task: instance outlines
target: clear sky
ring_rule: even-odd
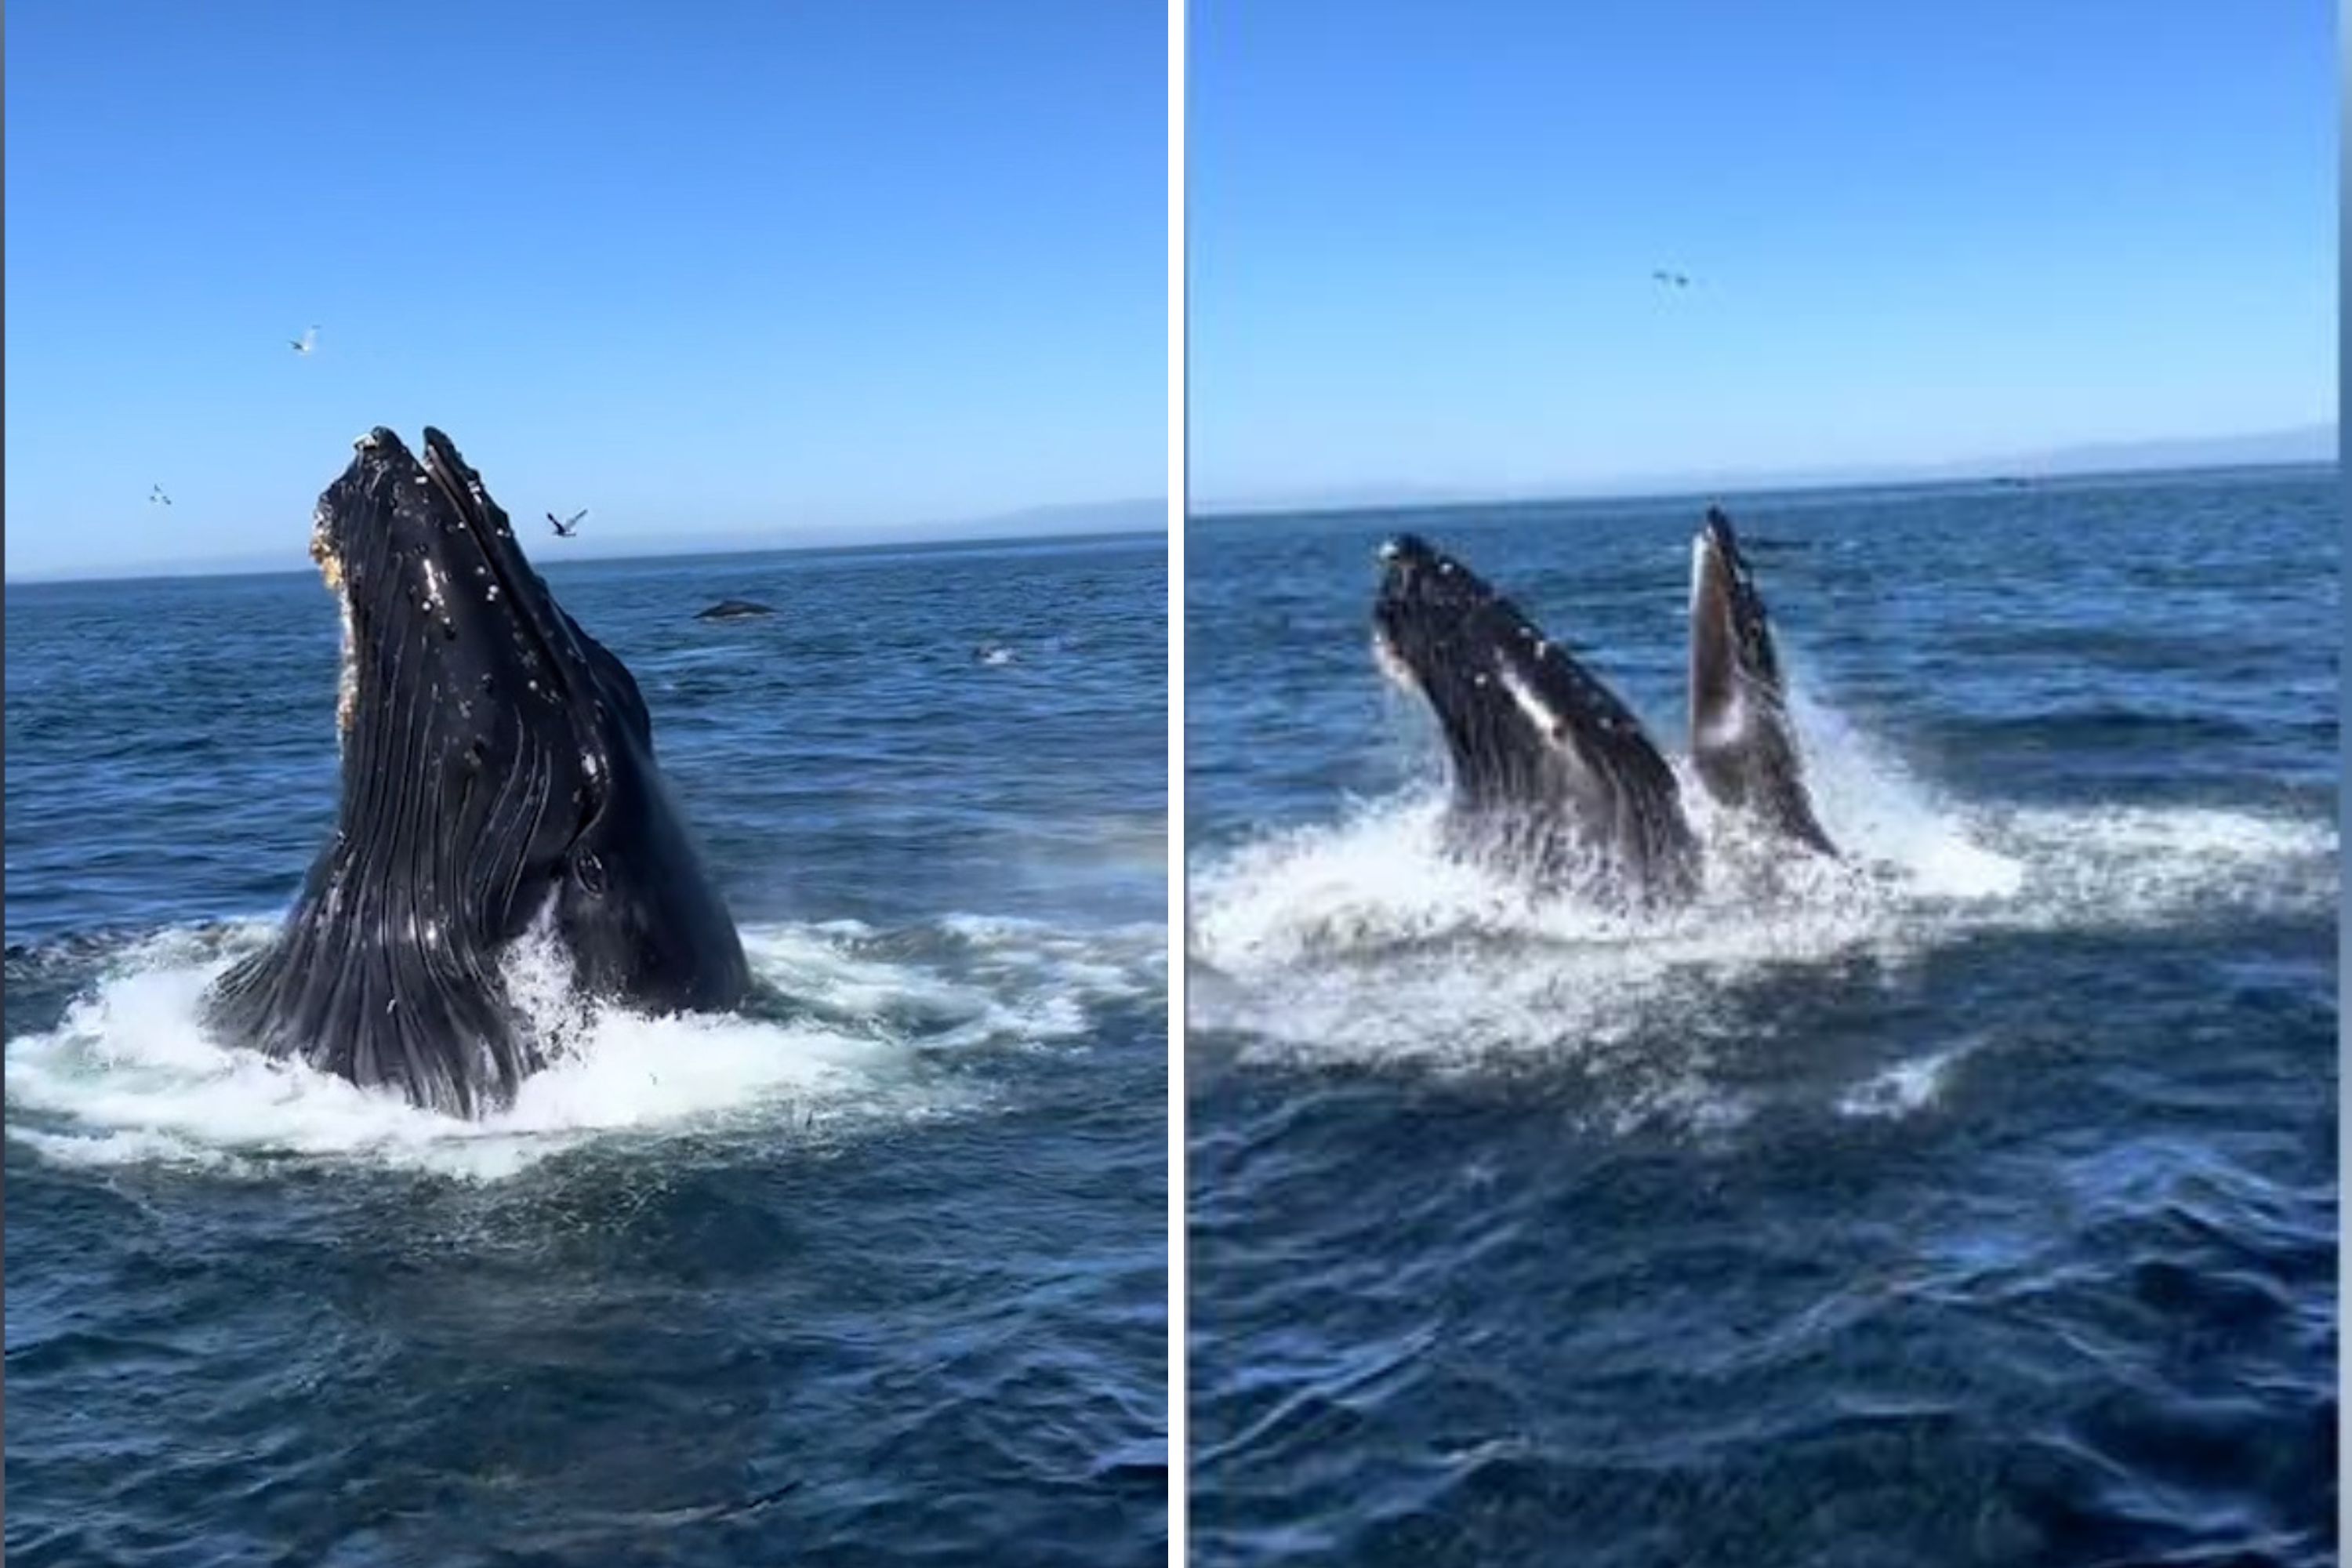
[[[443,426],[518,517],[591,508],[583,545],[761,529],[771,536],[975,518],[1031,507],[1167,494],[1166,16],[1158,5],[1080,0],[737,0],[399,5],[27,0],[9,7],[5,60],[5,510],[7,573],[272,553],[300,566],[312,504],[369,426]],[[317,351],[306,360],[288,345],[315,322]]]
[[[1384,3],[1381,0],[1192,0],[1187,113],[1188,437],[1192,499],[1207,503],[1401,486],[1524,489],[1681,472],[1932,462],[2100,441],[2239,434],[2336,418],[2336,73],[2334,8],[2317,0],[1982,0],[1928,7],[1867,0]],[[1688,274],[1687,289],[1654,283],[1657,268]]]

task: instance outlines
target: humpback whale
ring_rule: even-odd
[[[739,620],[768,616],[773,613],[772,607],[763,604],[728,597],[697,612],[694,618],[708,620]]]
[[[226,973],[205,997],[205,1025],[219,1037],[404,1094],[415,1104],[468,1118],[506,1105],[551,1049],[508,994],[500,961],[517,941],[542,930],[568,954],[578,992],[655,1012],[729,1010],[751,984],[740,937],[656,763],[648,710],[629,670],[566,614],[526,560],[508,518],[444,434],[426,428],[421,462],[391,430],[379,426],[355,443],[356,456],[318,502],[310,551],[341,610],[341,794],[337,826],[271,944]]]
[[[1728,516],[1712,506],[1693,545],[1689,659],[1689,736],[1692,763],[1704,786],[1717,801],[1822,854],[1835,856],[1836,849],[1817,819],[1808,795],[1766,609]]]
[[[1556,887],[1571,887],[1616,900],[1643,904],[1680,901],[1697,887],[1698,845],[1680,804],[1676,777],[1632,710],[1581,664],[1465,564],[1407,533],[1389,540],[1379,552],[1384,571],[1374,610],[1376,658],[1393,679],[1428,701],[1448,744],[1453,784],[1445,827],[1448,848]]]

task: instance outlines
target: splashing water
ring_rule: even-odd
[[[202,997],[216,976],[274,933],[266,921],[212,931],[169,931],[120,944],[54,1028],[8,1041],[9,1133],[58,1162],[90,1164],[169,1162],[240,1174],[289,1156],[363,1158],[478,1180],[504,1177],[595,1137],[737,1131],[772,1138],[825,1139],[863,1124],[971,1114],[987,1104],[984,1084],[944,1067],[956,1054],[991,1048],[1058,1048],[1084,1042],[1095,1005],[1155,989],[1156,931],[1064,931],[1037,922],[958,918],[929,930],[885,934],[854,921],[747,928],[742,936],[757,978],[785,1001],[757,1015],[649,1016],[581,998],[560,945],[543,934],[515,944],[505,968],[518,1008],[555,1047],[550,1068],[526,1080],[510,1108],[470,1123],[411,1106],[395,1095],[205,1038],[196,1021]]]
[[[2146,926],[2224,906],[2311,910],[2333,897],[2336,840],[2327,824],[2209,807],[1990,808],[1943,800],[1837,713],[1800,695],[1792,703],[1817,811],[1844,858],[1794,857],[1713,805],[1685,773],[1683,797],[1706,853],[1703,889],[1689,906],[1646,915],[1549,896],[1445,856],[1441,846],[1444,789],[1428,784],[1349,807],[1339,822],[1276,834],[1207,857],[1196,865],[1188,935],[1194,1031],[1239,1037],[1244,1058],[1424,1065],[1451,1070],[1532,1060],[1573,1064],[1622,1079],[1621,1102],[1654,1110],[1662,1098],[1710,1105],[1706,1117],[1738,1113],[1706,1086],[1717,1049],[1755,1026],[1736,1004],[1742,988],[1829,965],[1891,970],[1973,933]],[[1915,1109],[1934,1100],[1941,1066],[1853,1104]]]

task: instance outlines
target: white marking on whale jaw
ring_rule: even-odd
[[[1510,660],[1497,659],[1495,666],[1503,677],[1503,690],[1510,694],[1510,701],[1517,704],[1528,721],[1549,736],[1564,729],[1559,715],[1536,689],[1519,679],[1519,671],[1510,668]]]
[[[1505,689],[1524,716],[1544,734],[1556,740],[1565,735],[1570,728],[1566,720],[1514,668],[1507,658],[1497,656],[1496,669]]]
[[[1544,738],[1549,751],[1574,772],[1578,779],[1589,779],[1593,770],[1576,738],[1576,728],[1559,711],[1515,668],[1508,656],[1498,653],[1496,662],[1496,672],[1504,689],[1517,708]],[[1602,727],[1613,727],[1613,719],[1601,719]]]

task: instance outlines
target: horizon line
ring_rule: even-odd
[[[698,557],[879,553],[897,551],[941,552],[1003,545],[1071,545],[1167,537],[1163,527],[1050,531],[979,535],[926,535],[881,540],[749,546],[719,541],[701,545],[572,556],[570,564],[656,561]],[[236,560],[210,568],[200,563],[167,563],[147,567],[70,569],[0,578],[0,587],[60,584],[96,585],[117,583],[308,576],[317,573],[312,564],[259,565]],[[547,561],[531,562],[532,571],[544,570]]]
[[[1874,478],[1804,479],[1738,478],[1719,485],[1661,481],[1671,488],[1576,490],[1448,491],[1433,488],[1419,494],[1404,492],[1389,500],[1301,499],[1296,501],[1203,502],[1187,509],[1185,521],[1222,521],[1257,518],[1327,516],[1362,511],[1432,510],[1570,503],[1683,501],[1714,497],[1824,494],[1850,491],[1921,490],[2001,486],[2031,489],[2078,482],[2342,468],[2340,456],[2197,463],[2158,464],[2026,474],[1989,471],[1979,474],[1904,477],[1899,471]]]
[[[1337,483],[1209,500],[1188,500],[1186,515],[1336,510],[1371,506],[1473,504],[1541,500],[1668,498],[1715,490],[1748,493],[2027,479],[2037,482],[2074,477],[2332,463],[2341,461],[2340,420],[2331,417],[2294,425],[2198,436],[2125,437],[1965,458],[1895,459],[1822,467],[1638,472],[1576,479],[1567,477],[1484,489],[1474,485],[1401,480],[1349,486]]]
[[[624,537],[570,554],[578,561],[662,559],[690,555],[798,553],[1062,540],[1072,541],[1166,534],[1167,496],[1051,503],[951,522],[907,523],[855,531],[852,537],[824,538],[825,529],[799,542],[763,542],[777,536],[755,531],[691,534],[673,542]],[[0,570],[0,584],[64,582],[122,582],[207,577],[268,576],[313,570],[299,553],[277,565],[275,555],[241,554],[37,568],[17,574]],[[1070,521],[1093,513],[1141,512],[1149,508],[1160,515],[1156,526],[1072,526]]]

